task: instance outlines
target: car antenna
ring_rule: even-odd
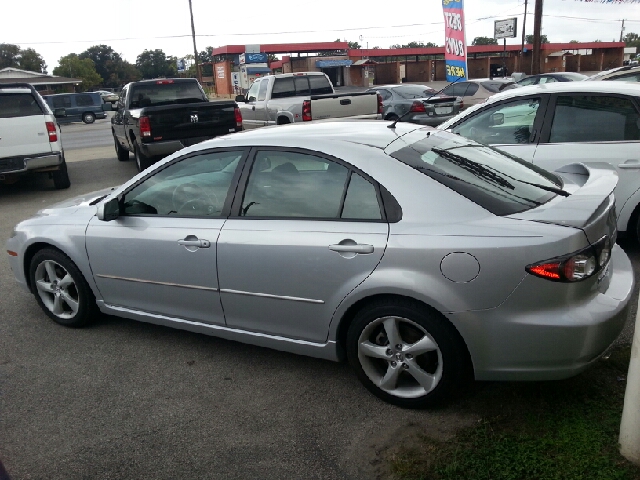
[[[440,94],[443,90],[447,88],[451,85],[465,78],[466,77],[458,77],[458,78],[444,87],[440,90],[427,97],[426,100],[428,100],[434,96]],[[396,119],[392,124],[391,124],[386,127],[389,128],[395,129],[397,123],[403,118],[410,113],[410,110],[404,114]]]

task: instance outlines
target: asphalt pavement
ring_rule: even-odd
[[[418,432],[443,439],[478,419],[457,403],[439,410],[406,411],[381,402],[366,391],[346,365],[284,353],[192,333],[101,315],[95,324],[85,329],[67,329],[52,322],[38,307],[32,295],[18,288],[6,260],[0,260],[0,458],[13,479],[128,479],[132,478],[175,479],[375,479],[381,475],[380,453],[408,441]],[[72,188],[58,192],[46,177],[27,178],[11,186],[0,186],[0,239],[6,239],[17,222],[62,199],[119,184],[136,174],[134,161],[120,162],[115,158],[108,120],[89,125],[77,124],[62,127]],[[637,270],[640,265],[640,249],[632,243],[624,245]],[[631,342],[635,304],[621,342]]]

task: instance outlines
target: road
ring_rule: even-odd
[[[428,411],[405,411],[383,403],[365,391],[347,365],[313,359],[104,315],[88,329],[66,329],[55,324],[40,310],[32,296],[18,288],[6,260],[0,262],[2,297],[0,307],[0,458],[14,479],[154,478],[225,479],[374,479],[381,468],[378,455],[423,432],[437,439],[448,437],[458,428],[478,420],[468,407],[472,397],[443,409]],[[8,238],[14,224],[49,204],[79,194],[122,183],[136,174],[134,162],[117,162],[111,142],[108,122],[91,125],[78,124],[62,128],[72,185],[69,190],[55,191],[47,178],[29,178],[11,186],[0,187],[0,239]],[[640,264],[640,249],[629,243],[626,247],[637,269]],[[621,341],[630,342],[635,306]]]

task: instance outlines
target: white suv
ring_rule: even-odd
[[[53,180],[55,188],[60,189],[68,188],[70,184],[61,141],[60,129],[53,114],[46,103],[35,89],[29,84],[0,84],[0,183],[14,183],[21,175],[31,172],[46,172]],[[61,110],[59,116],[65,115]]]

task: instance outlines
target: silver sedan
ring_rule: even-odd
[[[67,327],[80,327],[92,321],[101,312],[335,361],[347,359],[366,388],[384,400],[410,409],[442,402],[467,380],[532,380],[564,378],[579,373],[602,354],[617,337],[625,322],[634,281],[630,261],[617,245],[613,193],[618,175],[605,165],[571,165],[554,174],[456,135],[402,122],[391,129],[386,123],[361,121],[300,124],[258,130],[210,140],[175,153],[115,189],[70,200],[44,210],[17,225],[6,247],[14,274],[52,320]]]

